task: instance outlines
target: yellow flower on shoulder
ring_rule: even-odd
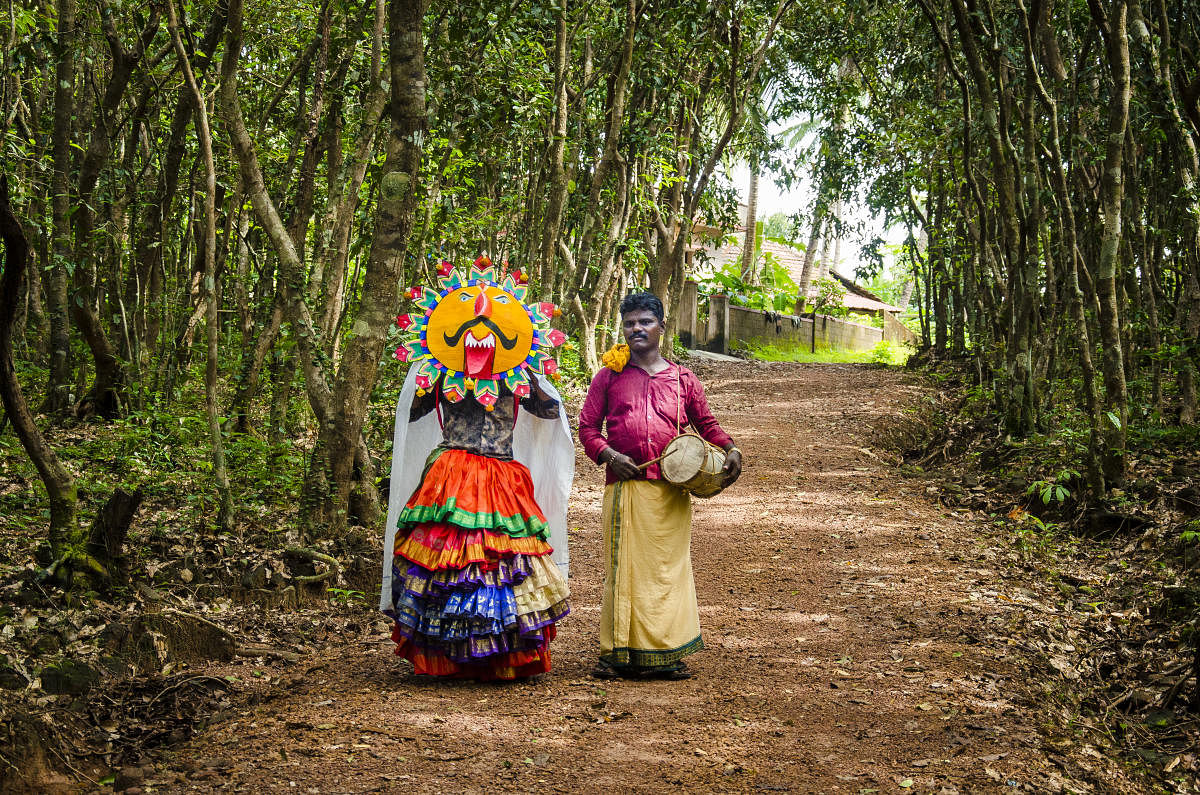
[[[624,344],[617,344],[604,353],[601,358],[602,364],[617,373],[621,372],[630,359],[630,350],[628,345]]]

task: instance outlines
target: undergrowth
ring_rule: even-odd
[[[102,773],[136,760],[156,744],[181,742],[214,711],[229,708],[220,681],[187,672],[188,656],[180,656],[163,626],[150,630],[151,616],[170,616],[182,628],[204,627],[225,640],[202,652],[224,660],[238,648],[239,659],[260,649],[270,659],[293,657],[300,644],[320,642],[320,634],[353,624],[365,631],[378,575],[378,554],[361,540],[379,537],[378,527],[362,529],[355,542],[344,539],[315,545],[310,554],[296,554],[297,504],[316,428],[301,390],[293,390],[282,428],[270,428],[269,392],[258,400],[251,434],[226,433],[224,438],[235,507],[233,525],[221,532],[216,526],[217,496],[212,477],[201,360],[179,378],[171,394],[153,396],[118,419],[53,422],[37,417],[45,438],[78,482],[79,522],[89,524],[116,488],[141,490],[145,496],[130,528],[113,586],[107,593],[59,591],[40,575],[47,558],[48,499],[40,478],[11,428],[0,427],[0,747],[0,790],[41,791],[40,776],[80,770]],[[404,377],[399,367],[388,361],[374,391],[365,434],[382,477],[388,473],[395,404]],[[32,403],[46,373],[25,363],[17,374]],[[139,710],[147,702],[162,709]]]
[[[931,481],[928,491],[946,505],[988,519],[1009,567],[1022,572],[1025,609],[1017,611],[1008,642],[1023,652],[1030,685],[1026,695],[1049,719],[1043,731],[1051,748],[1098,748],[1104,755],[1120,758],[1160,788],[1188,793],[1200,772],[1200,536],[1200,430],[1164,426],[1151,413],[1136,413],[1129,427],[1129,478],[1101,499],[1087,493],[1082,475],[1088,435],[1087,418],[1071,407],[1075,401],[1049,399],[1042,429],[1025,439],[1006,438],[989,389],[972,385],[966,372],[944,364],[927,373],[938,388],[883,430],[883,439],[902,459],[902,473]]]

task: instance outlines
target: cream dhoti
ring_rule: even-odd
[[[703,648],[690,554],[692,506],[689,494],[661,480],[633,480],[613,482],[606,487],[602,511],[605,558],[605,577],[600,628],[600,660],[613,667],[668,671],[678,669],[683,658]]]

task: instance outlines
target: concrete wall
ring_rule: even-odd
[[[719,294],[709,296],[709,313],[706,325],[702,327],[696,317],[697,302],[694,282],[685,283],[679,326],[680,340],[685,346],[702,348],[713,352],[728,353],[731,345],[758,343],[784,343],[809,344],[812,339],[813,320],[809,318],[744,308],[730,304],[727,296]],[[885,329],[878,328],[819,314],[816,318],[816,341],[818,345],[854,350],[869,350],[885,339],[896,342],[915,342],[917,336],[889,315],[885,315]]]
[[[884,315],[884,331],[885,339],[899,343],[907,343],[917,347],[920,337],[889,313]]]
[[[729,323],[727,336],[731,341],[745,343],[808,343],[812,340],[813,319],[732,306],[729,310]],[[871,349],[883,339],[884,330],[823,315],[816,315],[816,341],[818,345],[854,350]]]
[[[726,333],[730,326],[730,315],[731,307],[728,297],[722,294],[709,295],[709,311],[706,331],[704,341],[704,346],[707,350],[727,354],[729,350],[729,339]]]
[[[703,338],[707,335],[699,333],[698,318],[698,294],[696,281],[689,280],[685,281],[679,308],[679,315],[680,321],[677,325],[677,333],[681,344],[686,348],[695,348],[703,344]]]

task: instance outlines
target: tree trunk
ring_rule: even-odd
[[[55,559],[60,561],[74,554],[84,556],[83,539],[77,523],[77,491],[73,476],[61,463],[38,429],[25,399],[14,369],[11,332],[17,301],[28,265],[29,249],[26,237],[10,206],[7,175],[0,177],[0,233],[5,245],[4,269],[0,279],[0,394],[5,412],[23,446],[37,470],[48,493],[50,509],[49,543]],[[100,574],[108,574],[98,566]]]
[[[686,255],[698,210],[713,174],[733,137],[742,126],[751,94],[762,90],[758,77],[781,19],[795,0],[778,0],[762,37],[748,54],[743,51],[741,37],[731,37],[729,58],[734,67],[729,71],[727,91],[728,99],[726,123],[705,156],[701,157],[702,126],[697,122],[705,113],[706,96],[700,91],[688,102],[682,103],[677,128],[681,133],[678,139],[689,143],[678,151],[677,171],[682,179],[669,189],[665,206],[661,199],[650,207],[659,237],[659,249],[653,261],[652,289],[663,301],[667,309],[667,328],[663,340],[664,350],[670,351],[677,321],[676,311],[686,267]],[[697,84],[703,84],[713,72],[707,68],[699,71]],[[735,67],[744,58],[744,71]]]
[[[68,265],[73,255],[70,239],[70,176],[74,102],[73,94],[76,50],[76,0],[57,0],[56,15],[57,35],[52,141],[51,214],[53,259],[49,266],[46,288],[50,331],[50,371],[46,394],[41,410],[46,413],[65,414],[71,403],[72,362],[70,352],[69,300],[67,283]]]
[[[824,260],[822,267],[822,274],[823,278],[829,278],[831,274],[837,272],[837,268],[841,263],[842,253],[841,255],[842,236],[838,229],[838,224],[835,223],[831,231],[833,235],[833,249],[831,257]],[[842,206],[840,200],[835,210],[835,220],[839,222],[842,217]]]
[[[261,372],[268,353],[278,337],[283,315],[283,300],[277,295],[269,304],[264,322],[257,326],[258,332],[253,338],[252,345],[249,339],[243,347],[242,359],[237,377],[235,393],[228,412],[234,430],[238,433],[252,432],[249,415],[251,404],[259,390]]]
[[[88,553],[111,573],[119,567],[129,529],[144,496],[140,487],[129,493],[121,488],[117,488],[97,515],[87,534],[86,549]]]
[[[97,414],[111,420],[122,413],[125,401],[126,375],[124,365],[107,335],[98,313],[96,287],[98,279],[93,235],[95,228],[94,194],[102,170],[109,162],[113,149],[113,137],[117,135],[116,114],[126,94],[130,79],[141,60],[147,43],[153,38],[159,27],[159,9],[156,4],[151,10],[146,24],[131,49],[125,50],[110,14],[101,14],[102,26],[111,51],[112,67],[109,79],[95,113],[95,122],[80,166],[77,203],[73,213],[74,232],[72,318],[92,353],[95,369],[93,385],[80,399],[75,408],[76,415],[82,417]]]
[[[196,79],[181,38],[173,0],[167,0],[170,32],[182,70],[195,98],[197,113],[197,131],[205,168],[205,233],[203,290],[205,294],[207,352],[205,378],[205,397],[206,415],[212,448],[213,474],[219,498],[217,526],[222,533],[232,525],[233,502],[226,464],[224,442],[218,417],[217,392],[219,317],[219,295],[216,270],[216,208],[217,178],[212,146],[212,136],[205,97]]]
[[[740,274],[743,282],[749,284],[754,282],[756,277],[757,229],[757,210],[759,186],[759,165],[758,156],[756,152],[751,156],[750,167],[750,180],[748,192],[747,207],[744,224],[745,230],[741,259]]]
[[[1031,303],[1023,292],[1034,289],[1027,279],[1032,254],[1021,244],[1022,220],[1019,204],[1018,178],[1012,145],[1000,123],[1001,119],[1011,117],[1011,88],[997,74],[995,86],[980,54],[980,38],[976,29],[977,17],[969,13],[963,0],[951,0],[951,6],[967,66],[981,104],[980,115],[987,141],[998,209],[999,241],[1003,264],[1007,270],[1011,294],[1005,308],[1007,326],[1003,337],[1009,341],[1005,351],[1004,383],[998,385],[997,398],[1005,417],[1006,432],[1015,436],[1024,436],[1033,431],[1035,398],[1029,341]]]
[[[270,450],[271,461],[272,465],[281,463],[283,457],[285,441],[290,431],[289,424],[294,382],[295,353],[293,348],[282,346],[271,351],[271,359],[268,367],[270,395],[267,438]]]
[[[611,176],[617,171],[618,189],[628,189],[620,183],[627,174],[626,163],[618,148],[629,102],[629,86],[638,16],[636,0],[628,0],[626,10],[628,23],[624,31],[619,62],[612,78],[612,85],[606,110],[607,116],[603,149],[596,162],[591,175],[591,184],[585,214],[580,224],[578,251],[568,266],[569,274],[564,283],[578,294],[587,280],[588,270],[594,258],[594,245],[599,232],[603,213],[608,207],[610,219],[618,216],[625,210],[619,202],[606,203],[602,197]]]
[[[803,314],[813,280],[813,274],[819,242],[825,224],[826,206],[822,201],[819,194],[814,210],[813,219],[805,252],[794,310],[795,315]]]
[[[946,221],[947,187],[943,169],[939,166],[934,172],[931,191],[936,191],[936,196],[929,197],[934,203],[930,221],[928,258],[933,282],[930,287],[933,304],[932,321],[934,358],[940,360],[945,358],[947,347],[949,308],[949,279],[946,262],[949,253],[943,227]]]
[[[1181,113],[1173,79],[1157,40],[1149,31],[1139,0],[1129,2],[1129,30],[1132,37],[1145,51],[1149,69],[1157,91],[1152,97],[1161,101],[1163,112],[1157,115],[1162,121],[1167,138],[1177,150],[1181,168],[1176,171],[1182,185],[1178,195],[1186,201],[1185,211],[1194,258],[1200,249],[1200,198],[1197,194],[1197,184],[1200,180],[1200,163],[1195,140]],[[1195,271],[1198,263],[1194,260],[1183,276],[1183,330],[1186,338],[1196,340],[1200,334],[1200,279]],[[1179,363],[1180,404],[1180,424],[1193,424],[1197,415],[1196,358],[1184,356]],[[1169,49],[1170,26],[1164,3],[1156,3],[1160,38],[1164,39],[1164,49]]]
[[[1079,273],[1083,263],[1078,244],[1076,218],[1073,201],[1064,169],[1065,160],[1061,148],[1057,103],[1040,82],[1032,45],[1039,37],[1035,35],[1037,20],[1028,18],[1022,1],[1018,5],[1025,22],[1025,43],[1027,68],[1039,98],[1046,108],[1046,117],[1049,123],[1050,177],[1062,217],[1065,255],[1069,264],[1066,269],[1066,292],[1075,327],[1082,378],[1081,388],[1089,419],[1090,428],[1086,469],[1086,476],[1089,487],[1095,496],[1102,497],[1106,490],[1102,459],[1103,436],[1100,406],[1090,329],[1085,309],[1085,298],[1080,285]]]
[[[1102,353],[1102,368],[1105,385],[1103,470],[1108,484],[1117,485],[1123,482],[1126,470],[1126,425],[1128,418],[1128,400],[1121,339],[1117,279],[1118,254],[1122,237],[1122,205],[1124,189],[1123,169],[1124,143],[1131,95],[1129,53],[1126,26],[1126,6],[1124,0],[1116,0],[1111,7],[1107,20],[1097,19],[1098,26],[1108,26],[1107,55],[1113,93],[1109,100],[1108,138],[1101,182],[1101,193],[1103,208],[1103,233],[1095,283],[1100,310],[1099,319]]]
[[[25,322],[25,344],[37,355],[31,358],[37,359],[46,355],[48,351],[47,342],[49,327],[42,298],[43,285],[41,268],[39,266],[39,257],[35,247],[31,247],[31,254],[28,259],[29,264],[25,277],[26,281],[24,306]]]
[[[343,176],[344,188],[339,186],[340,196],[332,194],[325,214],[332,252],[325,272],[326,276],[320,290],[322,309],[319,322],[325,352],[336,360],[337,333],[343,314],[347,284],[347,272],[351,231],[359,201],[360,189],[372,158],[375,135],[388,96],[377,75],[364,107],[363,126],[353,157],[345,166],[349,176]]]
[[[161,170],[156,178],[153,196],[146,203],[134,248],[134,263],[136,278],[130,279],[126,294],[126,305],[134,309],[131,320],[135,328],[127,335],[135,341],[125,356],[147,355],[157,347],[161,327],[163,290],[165,282],[164,251],[168,242],[163,220],[170,217],[178,186],[180,168],[187,149],[187,131],[195,107],[192,92],[184,86],[170,111],[171,124],[163,149]],[[196,45],[192,63],[195,74],[203,74],[211,64],[213,54],[222,37],[228,17],[228,0],[217,0],[202,39]]]
[[[390,101],[387,114],[389,131],[378,205],[376,228],[357,316],[340,363],[329,414],[322,419],[302,499],[307,533],[319,537],[340,537],[348,524],[351,492],[355,486],[355,456],[370,395],[399,299],[398,286],[403,278],[408,236],[412,229],[417,203],[423,139],[426,123],[423,23],[424,0],[392,0],[388,9]],[[378,517],[359,517],[370,527]]]
[[[566,204],[568,183],[564,167],[565,144],[568,132],[568,102],[567,90],[568,48],[566,16],[567,9],[566,0],[558,0],[555,5],[556,19],[554,68],[555,84],[555,110],[549,150],[547,156],[550,179],[541,242],[538,285],[542,287],[552,285],[557,247],[561,229],[563,211]]]
[[[285,314],[292,326],[304,376],[309,402],[319,423],[324,423],[329,414],[332,396],[327,376],[328,360],[319,346],[319,337],[303,295],[304,267],[293,241],[277,210],[275,203],[267,191],[257,155],[245,124],[237,88],[237,66],[242,46],[242,0],[230,0],[229,21],[220,90],[220,102],[234,153],[238,161],[244,188],[251,201],[260,224],[269,236],[279,260],[279,282]]]
[[[1196,423],[1198,398],[1197,381],[1197,367],[1194,361],[1184,358],[1179,366],[1180,402],[1180,424],[1189,425]],[[1183,330],[1185,338],[1193,341],[1200,340],[1200,279],[1194,269],[1198,266],[1194,265],[1184,277],[1184,300],[1185,304]]]

